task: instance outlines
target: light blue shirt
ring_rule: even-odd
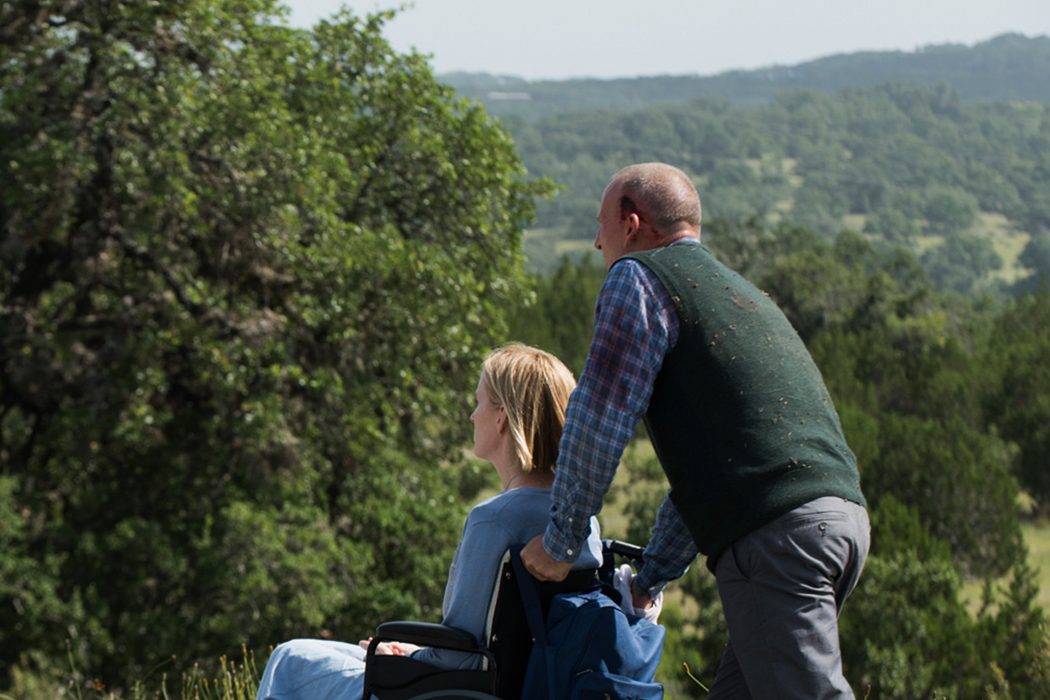
[[[544,532],[549,520],[551,493],[549,488],[521,488],[503,492],[475,506],[468,515],[460,542],[451,565],[443,603],[443,624],[469,631],[481,644],[488,608],[482,601],[489,601],[499,572],[499,564],[504,552],[513,544],[525,544],[535,536]],[[426,648],[413,654],[413,658],[447,668],[480,668],[479,655]],[[589,532],[573,569],[593,569],[600,566],[602,558],[599,526],[596,518],[591,517]]]

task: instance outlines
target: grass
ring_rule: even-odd
[[[1025,540],[1029,553],[1029,560],[1033,567],[1037,569],[1040,587],[1039,595],[1037,601],[1044,610],[1050,611],[1050,522],[1041,522],[1041,523],[1026,525],[1022,528]]]
[[[242,658],[239,663],[224,656],[219,659],[217,668],[205,669],[196,664],[173,681],[166,673],[161,675],[158,681],[150,682],[148,673],[145,680],[136,681],[126,692],[112,692],[99,680],[86,677],[80,669],[75,653],[70,649],[68,655],[69,671],[67,678],[60,680],[15,669],[14,686],[6,693],[0,693],[0,700],[255,700],[260,674],[252,652],[242,646]],[[159,666],[170,663],[170,658]]]
[[[863,232],[868,216],[863,214],[848,214],[842,217],[842,228],[858,232]]]
[[[981,213],[974,229],[975,233],[989,239],[1003,262],[1002,268],[992,273],[990,277],[1011,284],[1028,275],[1032,271],[1019,264],[1019,258],[1031,237],[1028,233],[1015,229],[1008,219],[1001,214]]]
[[[600,254],[593,248],[593,238],[567,238],[563,232],[550,229],[530,229],[525,232],[523,243],[523,250],[529,271],[541,274],[545,274],[553,270],[563,257],[567,255],[574,259],[592,255],[596,256]]]
[[[1050,521],[1042,520],[1022,524],[1022,535],[1028,551],[1029,563],[1037,572],[1039,591],[1036,602],[1044,611],[1050,612]],[[963,600],[971,612],[976,612],[980,605],[984,582],[979,580],[964,581],[961,593]],[[1007,579],[994,582],[1001,587],[1007,585]]]

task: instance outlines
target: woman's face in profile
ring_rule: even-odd
[[[479,458],[491,461],[497,453],[501,438],[499,419],[503,411],[502,407],[495,404],[490,400],[487,383],[483,374],[477,386],[475,394],[476,400],[476,407],[471,416],[471,420],[474,426],[474,443],[473,452]]]

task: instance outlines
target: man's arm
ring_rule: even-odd
[[[633,582],[633,592],[638,596],[655,597],[669,581],[678,579],[684,574],[698,553],[694,540],[685,525],[669,497],[665,496],[657,515],[650,540],[645,549],[644,556],[644,563]]]
[[[677,341],[678,317],[669,296],[654,275],[639,263],[629,260],[614,264],[602,286],[596,306],[594,336],[578,386],[570,398],[552,495],[552,519],[542,539],[536,538],[521,553],[526,567],[540,580],[561,580],[566,575],[588,533],[590,517],[599,511],[624,450],[633,435],[634,428],[647,409],[655,379],[665,357]]]

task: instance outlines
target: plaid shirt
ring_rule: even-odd
[[[607,275],[596,302],[594,335],[580,380],[569,401],[552,496],[552,518],[544,537],[544,549],[557,560],[575,560],[587,535],[589,518],[599,512],[624,450],[633,435],[636,424],[646,413],[655,379],[667,354],[673,349],[678,339],[679,319],[669,294],[651,270],[632,260],[618,262]],[[669,581],[681,577],[697,554],[696,544],[667,496],[659,510],[636,586],[655,595]],[[674,244],[695,244],[689,239]]]

